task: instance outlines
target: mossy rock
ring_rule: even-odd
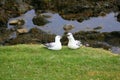
[[[38,15],[40,16],[35,16],[32,20],[35,25],[42,26],[50,22],[45,18],[43,17],[45,16]]]

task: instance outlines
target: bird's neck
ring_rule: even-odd
[[[68,40],[74,42],[76,40],[72,37]]]
[[[55,39],[55,43],[60,43],[60,40]]]

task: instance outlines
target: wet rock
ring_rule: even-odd
[[[50,15],[42,14],[40,15],[43,16],[45,18],[50,18],[51,16]]]
[[[120,47],[120,36],[119,38],[120,34],[120,31],[109,32],[105,32],[101,33],[96,31],[85,31],[87,32],[83,31],[79,31],[81,32],[77,32],[73,34],[74,36],[77,40],[81,40],[84,45],[89,44],[89,46],[94,47],[107,49],[107,50],[111,49],[112,46],[115,46]]]
[[[20,34],[28,33],[28,30],[25,28],[21,29],[17,29],[17,32]]]
[[[119,46],[120,48],[120,38],[112,37],[114,38],[110,38],[106,40],[106,42],[114,46]]]
[[[64,19],[71,20],[79,20],[77,21],[81,22],[86,19],[89,19],[90,17],[97,16],[105,16],[105,14],[110,12],[112,11],[116,11],[118,9],[117,6],[118,8],[117,4],[120,4],[116,2],[116,0],[109,1],[105,0],[104,1],[96,0],[78,0],[72,1],[68,0],[65,2],[61,0],[59,0],[59,2],[54,0],[52,1],[47,1],[43,0],[41,1],[33,1],[32,4],[36,10],[36,11],[39,10],[43,10],[47,9],[58,12]],[[41,8],[40,6],[41,4]]]
[[[120,12],[120,0],[116,0],[116,4]]]
[[[28,32],[31,34],[47,34],[47,33],[37,28],[33,28]]]
[[[120,11],[119,14],[117,16],[117,21],[119,21],[120,23]]]
[[[101,26],[100,26],[93,28],[93,30],[100,30],[104,27]]]
[[[29,10],[30,10],[30,3],[29,4],[27,0],[27,3],[26,0],[22,1],[24,0],[1,0],[0,3],[1,4],[0,11],[1,12],[0,17],[0,25],[7,25],[8,19],[10,18],[19,16]],[[30,2],[30,0],[28,1]]]
[[[67,24],[63,26],[63,29],[66,31],[64,32],[68,32],[74,28],[74,26],[70,24]]]
[[[39,16],[35,16],[32,20],[35,25],[42,26],[50,22],[45,18],[43,17],[45,16],[40,15]]]
[[[120,54],[120,47],[112,47],[111,50],[113,53]]]
[[[19,21],[20,20],[13,20],[8,23],[11,25],[17,25]]]
[[[111,48],[111,45],[107,44],[109,43],[95,41],[91,43],[88,44],[92,47],[97,48],[102,48],[108,50],[112,49]]]
[[[0,27],[4,27],[2,26],[7,27],[7,23],[8,17],[6,17],[7,15],[7,13],[5,13],[5,9],[4,11],[0,6]]]
[[[8,23],[11,25],[15,25],[19,26],[24,25],[25,21],[22,19],[15,19],[17,20],[12,20]]]
[[[111,0],[113,1],[105,0],[67,0],[65,2],[62,0],[56,1],[58,0],[40,0],[1,0],[0,3],[0,13],[1,11],[0,18],[0,27],[7,24],[7,21],[9,18],[18,16],[30,9],[29,3],[32,5],[33,5],[35,10],[38,11],[40,10],[41,12],[36,15],[33,19],[33,23],[37,25],[43,25],[49,22],[45,19],[49,17],[38,15],[40,14],[42,13],[47,9],[58,12],[64,19],[71,20],[76,20],[80,22],[94,16],[104,16],[105,14],[119,9],[120,11],[120,4],[119,2],[120,0]],[[0,40],[2,44],[4,40],[4,43],[8,44],[33,43],[43,43],[48,42],[54,40],[54,35],[51,35],[44,32],[38,29],[34,28],[35,29],[31,29],[28,33],[24,34],[22,33],[27,32],[23,30],[17,31],[20,33],[17,37],[10,40],[8,38],[8,34],[11,34],[7,32],[7,33],[1,30],[1,34],[5,33],[4,36],[2,35],[0,35]],[[117,32],[106,33],[102,33],[95,31],[91,31],[87,32],[79,32],[74,34],[75,38],[82,41],[85,44],[89,44],[89,46],[104,47],[101,45],[108,45],[101,42],[106,42],[110,44],[110,45],[114,45],[119,46],[120,44],[120,40],[119,36],[120,34]],[[65,35],[63,39],[62,38],[62,43],[67,44],[67,39]],[[64,30],[69,31],[73,28],[71,27],[65,27]],[[101,27],[96,27],[95,30],[100,30]],[[117,18],[119,22],[120,21],[119,18],[119,14],[118,14]],[[31,3],[31,1],[32,1],[32,4]],[[19,24],[18,22],[17,25]]]
[[[92,41],[96,40],[99,41],[103,41],[105,37],[104,34],[99,33],[101,32],[93,31],[85,31],[87,32],[83,31],[81,31],[79,32],[77,34],[77,32],[74,34],[76,38],[79,37],[77,38],[81,38],[87,41],[88,40],[89,41],[90,40],[94,40]],[[99,37],[98,38],[98,36],[99,36]]]
[[[17,32],[13,32],[9,35],[8,40],[10,40],[15,39],[17,36],[18,35]]]
[[[8,40],[9,42],[9,37],[12,32],[9,30],[3,27],[4,28],[0,28],[0,45],[4,45]]]
[[[106,12],[100,12],[99,16],[103,16],[102,17],[106,16]]]
[[[49,34],[48,34],[45,32],[37,28],[35,28],[31,29],[28,33],[24,34],[18,34],[16,38],[9,41],[9,45],[22,44],[39,44],[43,43],[44,45],[44,43],[54,41],[54,39],[55,35]],[[7,43],[7,45],[8,45],[8,44]]]
[[[120,38],[120,31],[114,31],[110,33],[111,36]]]
[[[33,7],[29,4],[22,2],[23,3],[19,4],[18,10],[20,13],[21,14],[22,14],[28,11],[29,10],[33,9]]]
[[[37,10],[43,10],[47,9],[47,6],[45,0],[32,0],[31,4],[32,4],[33,7],[34,5],[34,9]],[[49,7],[50,7],[50,6],[49,5]]]
[[[107,32],[102,34],[106,35],[105,36],[105,37],[104,41],[110,44],[111,45],[116,46],[120,46],[120,36],[119,38],[120,34],[120,31],[112,31],[114,32],[107,33]]]

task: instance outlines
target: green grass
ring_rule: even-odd
[[[120,55],[116,55],[102,49],[97,49],[88,47],[84,47],[77,50],[74,50],[68,49],[65,45],[62,50],[58,51],[52,51],[47,49],[40,45],[16,45],[14,46],[8,46],[0,47],[0,80],[120,80]]]

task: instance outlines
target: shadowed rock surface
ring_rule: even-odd
[[[33,21],[34,24],[40,26],[42,26],[50,22],[43,16],[41,15],[37,16],[35,16],[32,21]]]
[[[44,45],[44,43],[54,41],[54,39],[55,35],[51,35],[46,33],[41,30],[36,28],[32,28],[28,33],[20,34],[17,33],[17,37],[14,39],[9,40],[9,42],[5,43],[5,45],[9,45],[22,44],[39,44],[43,43]]]
[[[99,0],[63,0],[65,1],[61,0],[33,0],[32,3],[32,4],[37,12],[37,10],[42,10],[40,11],[45,12],[45,10],[51,10],[59,13],[64,19],[71,20],[79,20],[77,21],[81,22],[86,19],[89,19],[90,17],[97,16],[103,16],[112,11],[115,12],[120,10],[120,1],[118,0],[101,0],[103,1]],[[41,6],[43,7],[40,7]]]
[[[36,13],[36,15],[33,19],[33,23],[37,25],[43,25],[47,23],[48,22],[45,18],[40,16],[41,14],[48,11],[52,11],[60,14],[62,18],[66,19],[67,20],[76,20],[80,22],[90,18],[91,17],[104,16],[108,13],[113,12],[118,12],[118,15],[116,15],[118,21],[120,22],[120,0],[0,0],[0,40],[0,45],[10,45],[19,44],[38,43],[38,44],[42,43],[54,41],[54,39],[55,35],[49,34],[39,29],[35,28],[34,28],[29,31],[25,33],[20,34],[14,30],[10,30],[6,29],[7,27],[8,20],[11,18],[19,16],[23,14],[27,11],[31,9],[31,8],[35,9]],[[111,46],[116,46],[120,47],[120,33],[119,31],[109,32],[105,32],[101,33],[97,31],[82,31],[74,33],[75,38],[82,41],[83,44],[87,46],[97,47],[101,47],[105,49],[110,49]],[[66,36],[63,36],[62,40],[62,44],[66,45],[68,40],[67,40]],[[98,30],[102,28],[103,27],[97,26],[99,27],[94,28],[94,30]]]
[[[117,16],[117,21],[119,21],[120,23],[120,11]]]
[[[0,14],[1,12],[0,17],[0,27],[4,25],[5,27],[8,21],[8,19],[12,18],[13,17],[19,16],[32,8],[30,5],[30,0],[23,0],[25,1],[21,0],[0,0]]]

